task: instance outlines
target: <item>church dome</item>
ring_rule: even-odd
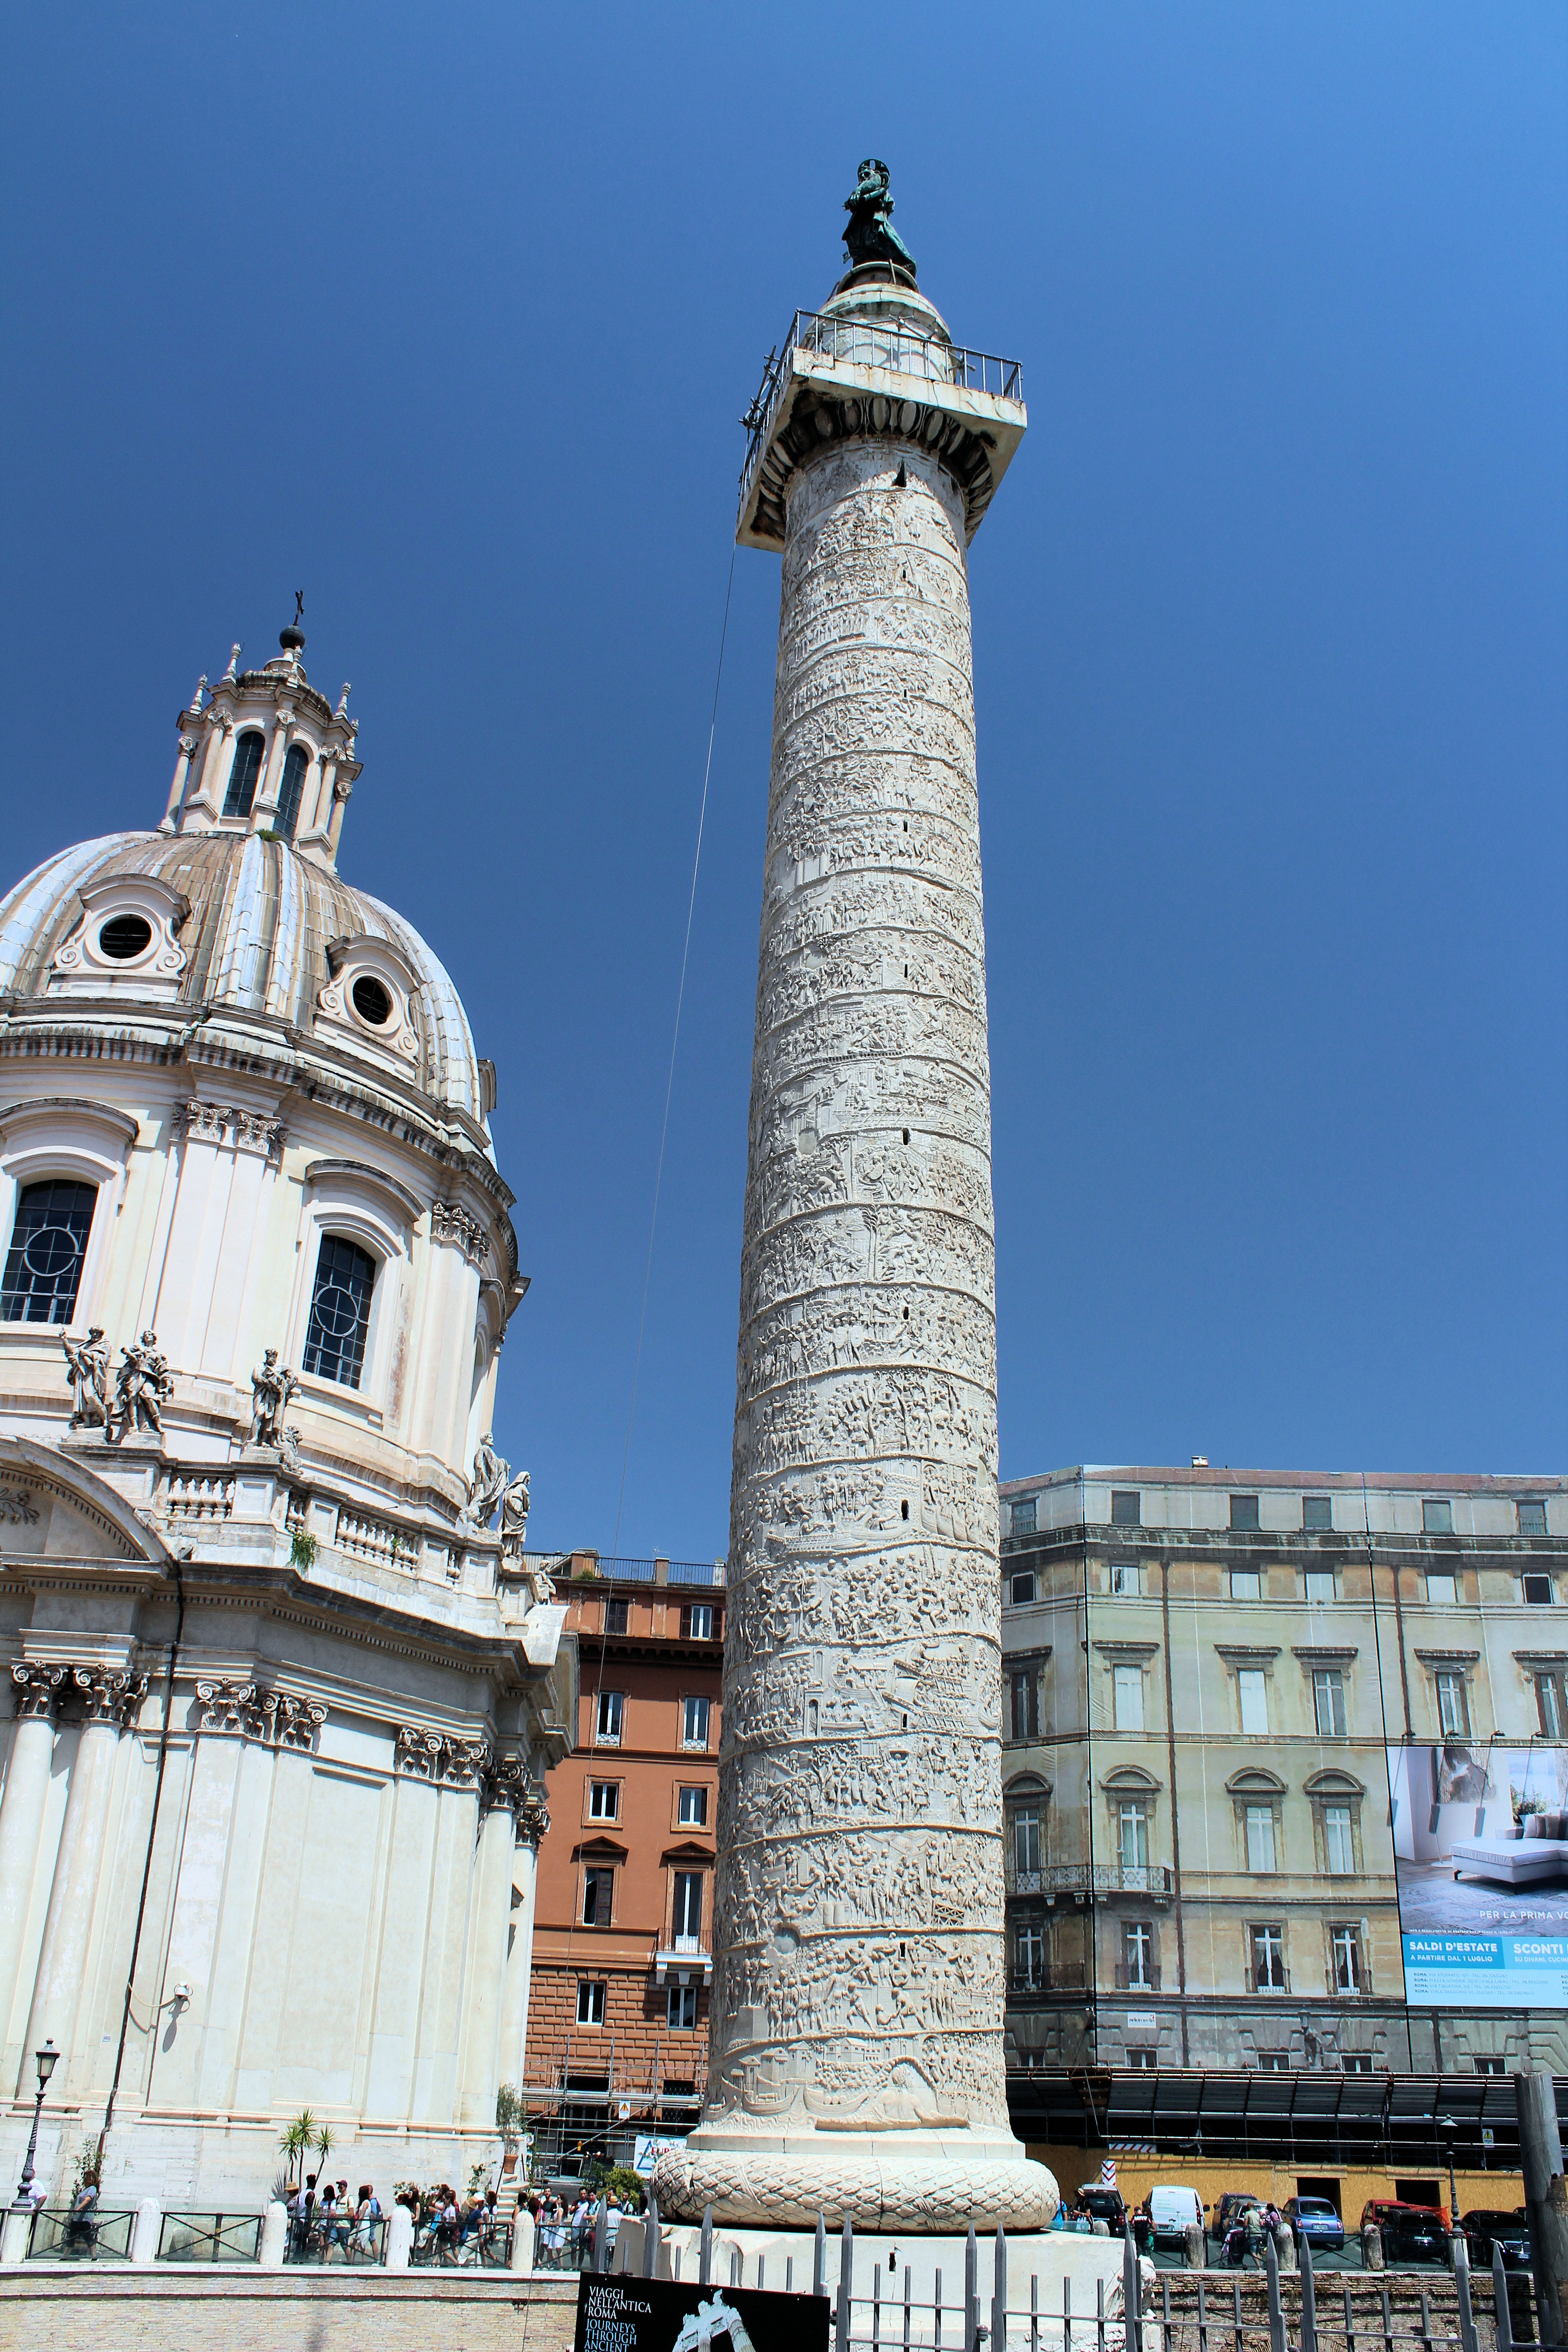
[[[376,1085],[410,1087],[482,1129],[492,1099],[455,984],[429,946],[405,919],[282,841],[259,833],[116,834],[59,852],[0,899],[0,998],[94,1005],[132,1020],[142,1010],[270,1033],[279,1043],[354,1066]]]

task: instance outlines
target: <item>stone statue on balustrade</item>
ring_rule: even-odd
[[[529,1559],[526,1554],[526,1525],[530,1504],[530,1474],[524,1470],[508,1486],[501,1504],[500,1529],[503,1568],[525,1579],[535,1605],[551,1602],[554,1592],[553,1581],[539,1559]]]
[[[156,1333],[150,1328],[142,1333],[138,1343],[121,1349],[122,1361],[117,1371],[112,1425],[106,1425],[106,1436],[119,1444],[128,1432],[163,1435],[161,1408],[175,1385],[166,1360],[158,1348]]]
[[[247,1444],[252,1446],[262,1446],[290,1453],[297,1433],[284,1429],[282,1417],[292,1396],[300,1384],[300,1376],[279,1363],[279,1349],[270,1347],[265,1350],[263,1365],[252,1373],[253,1408]]]
[[[844,206],[851,217],[843,237],[849,259],[856,268],[874,261],[903,266],[914,278],[916,262],[889,220],[894,205],[889,192],[889,173],[887,164],[876,159],[867,159],[859,163],[856,189]]]
[[[73,1389],[73,1408],[70,1425],[73,1429],[107,1426],[109,1419],[109,1351],[103,1344],[103,1327],[92,1326],[85,1339],[74,1339],[68,1332],[62,1333],[61,1341]]]
[[[472,1476],[468,1484],[468,1501],[461,1514],[461,1524],[468,1528],[488,1528],[498,1507],[506,1496],[511,1475],[510,1465],[494,1452],[492,1433],[487,1433],[480,1440],[474,1458]]]

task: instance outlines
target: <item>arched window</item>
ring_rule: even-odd
[[[75,1309],[96,1196],[93,1184],[58,1178],[27,1186],[20,1194],[0,1299],[0,1321],[67,1325]]]
[[[362,1377],[376,1262],[365,1249],[343,1237],[328,1234],[321,1237],[302,1362],[306,1372],[357,1390]]]
[[[247,730],[237,737],[223,813],[226,817],[248,817],[251,812],[263,761],[264,738],[259,730]]]
[[[292,842],[296,830],[306,774],[309,764],[309,753],[303,745],[297,743],[289,748],[284,763],[276,828],[285,840]]]

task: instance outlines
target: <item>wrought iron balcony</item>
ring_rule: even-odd
[[[1005,1875],[1005,1892],[1011,1896],[1108,1895],[1138,1895],[1160,1904],[1170,1900],[1172,1893],[1172,1872],[1169,1866],[1156,1864],[1054,1864],[1031,1871],[1020,1870],[1009,1862]]]

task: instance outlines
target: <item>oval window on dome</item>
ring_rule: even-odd
[[[371,974],[363,974],[354,981],[352,991],[352,998],[355,1010],[367,1024],[378,1028],[385,1025],[391,1018],[394,1002],[387,989],[379,979]]]
[[[153,933],[151,925],[142,916],[135,914],[121,914],[104,922],[98,935],[99,949],[105,957],[117,961],[128,961],[142,954],[152,942]]]

